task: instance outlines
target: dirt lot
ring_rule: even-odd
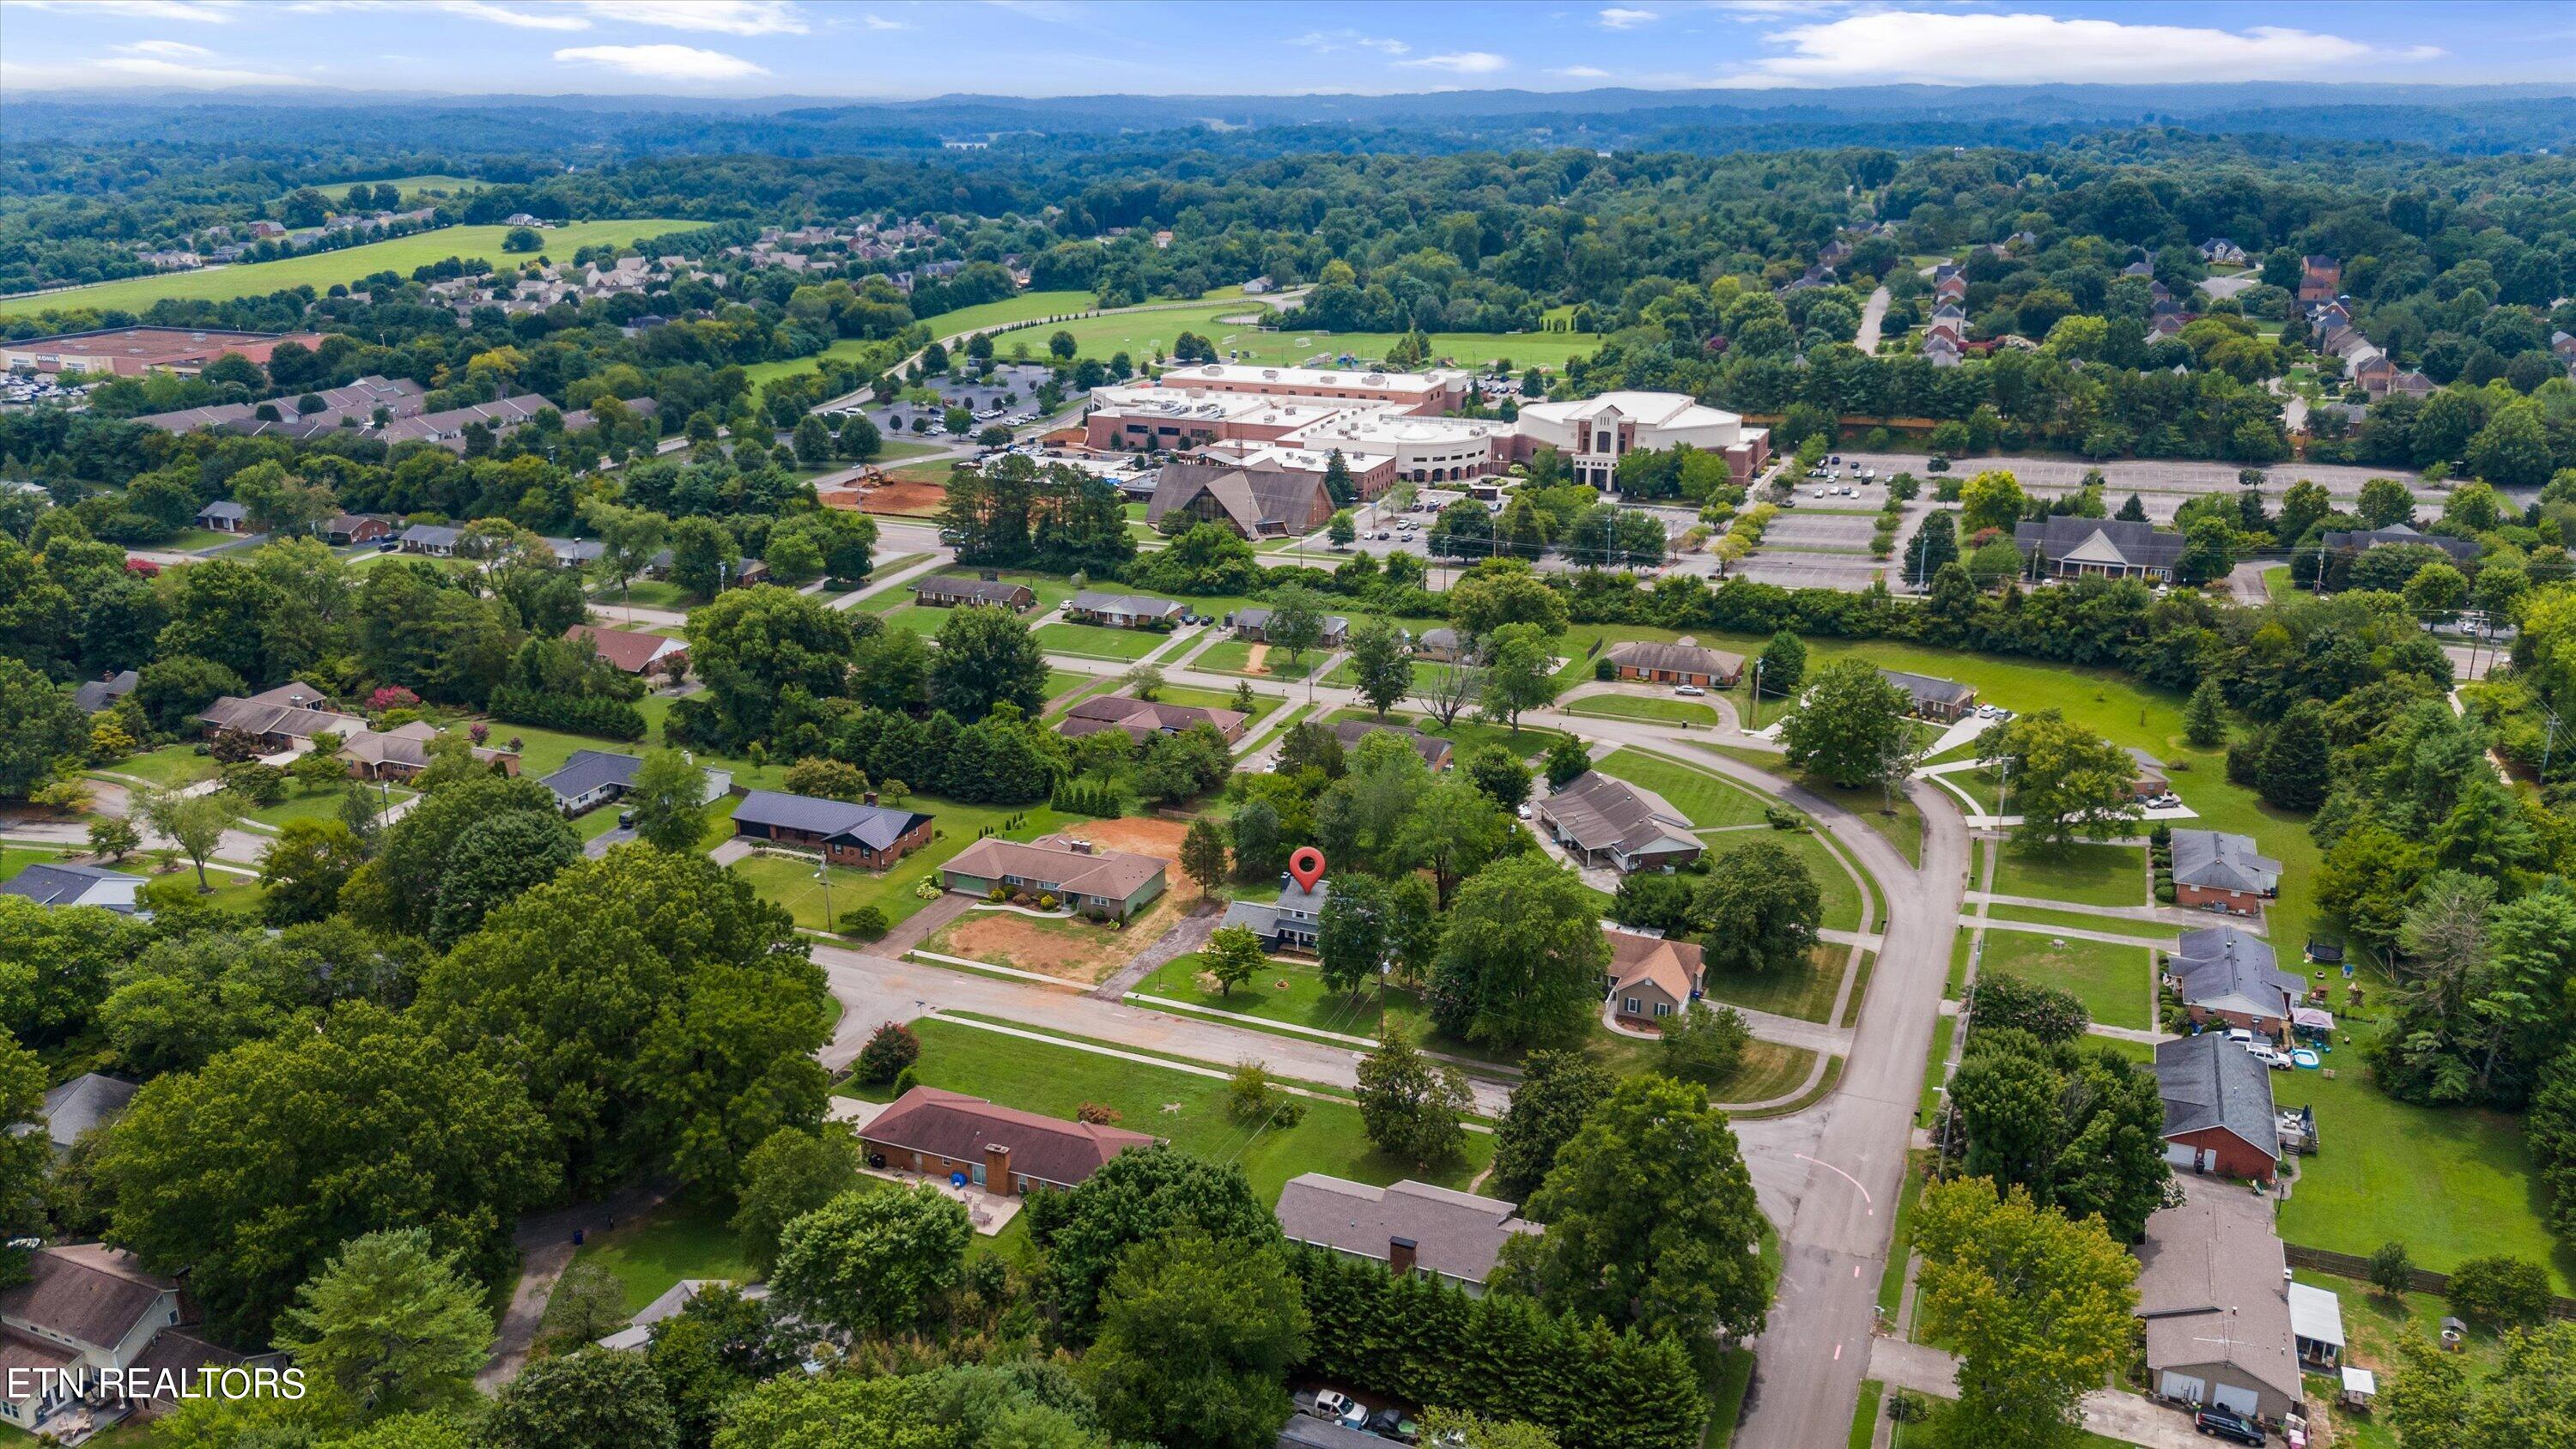
[[[1035,918],[1003,910],[973,910],[921,943],[920,949],[1088,983],[1102,979],[1166,932],[1180,912],[1178,899],[1168,890],[1123,929],[1078,918]]]
[[[911,517],[934,517],[945,503],[945,490],[935,484],[916,481],[898,480],[865,493],[860,504],[864,512]]]
[[[1187,822],[1150,818],[1121,818],[1084,821],[1067,827],[1062,833],[1111,849],[1151,856],[1176,863],[1188,830]]]

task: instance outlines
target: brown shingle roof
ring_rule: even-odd
[[[1284,1233],[1293,1241],[1320,1244],[1385,1262],[1393,1238],[1407,1238],[1415,1244],[1417,1265],[1464,1281],[1482,1283],[1490,1276],[1504,1243],[1516,1235],[1540,1233],[1539,1225],[1522,1220],[1511,1202],[1406,1180],[1381,1188],[1310,1171],[1286,1183],[1274,1211]]]
[[[76,1342],[105,1348],[121,1343],[163,1295],[178,1288],[175,1281],[143,1270],[131,1254],[94,1243],[51,1247],[35,1253],[29,1263],[30,1281],[0,1292],[0,1316],[39,1326]]]
[[[1073,739],[1109,728],[1122,728],[1140,743],[1157,733],[1180,733],[1203,722],[1230,736],[1249,717],[1237,711],[1168,704],[1109,694],[1081,701],[1069,711],[1058,732]]]
[[[597,656],[625,672],[640,673],[649,668],[656,656],[664,647],[684,643],[661,635],[581,624],[568,627],[564,637],[578,642],[587,639]]]
[[[1641,981],[1655,985],[1676,1003],[1687,1003],[1702,976],[1704,951],[1698,944],[1644,935],[1603,924],[1602,929],[1612,948],[1611,973],[1614,993]]]
[[[2138,1248],[2137,1315],[2145,1320],[2146,1357],[2150,1368],[2224,1363],[2296,1401],[2302,1388],[2284,1288],[2284,1251],[2266,1201],[2231,1192],[2191,1192],[2183,1204],[2149,1216],[2144,1240]]]
[[[1163,875],[1166,862],[1156,858],[1106,850],[1080,851],[1065,837],[1047,837],[1024,843],[986,836],[952,858],[943,869],[951,873],[987,880],[1014,877],[1052,884],[1061,890],[1113,900],[1126,900],[1139,888]]]
[[[970,1095],[916,1085],[866,1125],[862,1133],[864,1140],[926,1153],[956,1161],[980,1162],[987,1144],[1007,1147],[1013,1173],[1065,1187],[1080,1183],[1119,1152],[1152,1145],[1156,1139],[1147,1134],[1106,1126],[1070,1121],[1004,1107]]]
[[[1633,668],[1730,676],[1741,672],[1744,657],[1722,651],[1694,646],[1646,641],[1623,641],[1610,647],[1609,656],[1615,664]]]

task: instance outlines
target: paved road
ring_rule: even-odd
[[[2255,559],[2240,562],[2233,567],[2226,581],[2234,602],[2245,607],[2259,607],[2269,602],[2269,592],[2263,576],[2266,570],[2277,565],[2271,560]]]
[[[1866,302],[1854,343],[1863,354],[1874,355],[1878,349],[1884,318],[1893,297],[1888,288],[1881,286],[1874,290]]]

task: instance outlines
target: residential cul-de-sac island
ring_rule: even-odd
[[[798,106],[236,95],[189,110],[12,97],[23,167],[0,230],[0,1028],[0,1427],[55,1443],[735,1449],[794,1443],[1680,1449],[1684,1446],[2513,1443],[2544,1438],[2576,1380],[2576,1080],[2569,711],[2576,708],[2566,96],[2376,86],[1961,88],[1937,115],[1825,88],[1789,108],[1343,93],[1532,64],[1417,31],[1406,6],[1275,48],[1283,86],[1338,66],[1334,95]],[[938,10],[717,5],[424,8],[408,23],[483,40],[495,72],[687,66],[691,86],[770,85],[823,54],[947,45]],[[1856,11],[1812,26],[1623,6],[1553,18],[1562,51],[1795,47],[1810,67],[1862,30],[1974,80],[1991,18]],[[191,32],[72,61],[101,8],[15,16],[10,77],[247,67],[274,15],[216,4],[119,10]],[[2286,42],[2166,11],[2137,54]],[[2046,70],[2058,18],[2028,15],[2013,64]],[[385,17],[348,9],[302,22],[355,45]]]

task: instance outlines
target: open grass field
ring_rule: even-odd
[[[199,782],[212,777],[215,767],[210,756],[199,752],[192,743],[180,743],[127,757],[92,773],[133,777],[164,788],[173,788]]]
[[[1819,1023],[1827,1020],[1854,948],[1829,944],[1816,947],[1796,970],[1760,972],[1725,971],[1712,964],[1706,975],[1703,994],[1712,1001]]]
[[[345,202],[349,188],[360,183],[371,187],[387,184],[395,186],[408,204],[414,193],[456,194],[479,189],[488,184],[479,180],[446,174],[425,174],[359,181],[345,180],[311,183],[312,187],[338,202]]]
[[[1167,685],[1156,691],[1156,702],[1188,707],[1234,710],[1242,707],[1233,691]],[[1246,733],[1257,732],[1264,720],[1285,701],[1282,695],[1254,690],[1247,711]]]
[[[1239,298],[1198,307],[1077,318],[1062,325],[1077,340],[1077,356],[1105,361],[1122,350],[1140,367],[1159,353],[1167,354],[1182,330],[1207,337],[1221,355],[1235,353],[1240,361],[1274,365],[1299,365],[1322,357],[1328,366],[1344,354],[1365,362],[1382,357],[1402,339],[1395,333],[1334,333],[1311,329],[1270,331],[1255,326],[1220,322],[1219,318],[1251,315],[1247,303]],[[1602,340],[1596,333],[1551,332],[1514,334],[1434,333],[1428,339],[1434,360],[1470,366],[1508,359],[1518,368],[1534,364],[1557,369],[1572,357],[1596,352]],[[956,330],[947,316],[931,321],[943,337]],[[1031,338],[1033,354],[1041,351],[1049,330]],[[1015,336],[996,342],[1004,353]]]
[[[1194,952],[1175,958],[1134,987],[1134,993],[1251,1017],[1375,1039],[1381,1026],[1377,989],[1367,986],[1356,996],[1327,987],[1314,963],[1269,961],[1247,981],[1229,991],[1203,991],[1196,978],[1206,969],[1203,954]]]
[[[875,357],[879,369],[902,358],[887,341],[880,339],[839,339],[819,354],[743,365],[743,373],[754,392],[767,383],[781,377],[798,376],[816,370],[826,358],[853,361]],[[904,455],[896,452],[894,443],[890,440],[887,448],[875,461],[889,461]]]
[[[1205,671],[1241,675],[1258,679],[1305,680],[1329,655],[1323,650],[1306,651],[1292,666],[1283,652],[1240,639],[1226,639],[1201,652],[1189,667]],[[1250,667],[1252,653],[1257,647],[1264,650],[1261,669],[1257,672]]]
[[[1032,632],[1045,652],[1087,658],[1122,660],[1141,659],[1169,640],[1169,633],[1061,622],[1043,624]]]
[[[641,1217],[592,1234],[576,1254],[576,1260],[607,1268],[625,1288],[628,1311],[639,1310],[684,1278],[715,1278],[747,1283],[758,1277],[720,1205],[671,1202]]]
[[[2389,1241],[2404,1242],[2417,1266],[2443,1273],[2470,1258],[2504,1253],[2547,1265],[2557,1294],[2576,1292],[2576,1251],[2551,1237],[2544,1218],[2545,1198],[2517,1116],[2455,1107],[2427,1108],[2394,1101],[2371,1084],[2355,1047],[2340,1044],[2325,1060],[2337,1070],[2333,1079],[2309,1070],[2273,1074],[2276,1101],[2282,1108],[2313,1105],[2319,1123],[2320,1151],[2297,1159],[2299,1176],[2278,1220],[2285,1241],[2365,1256]],[[2351,1025],[2356,1046],[2380,1030],[2380,1022]]]
[[[1764,818],[1763,799],[1712,774],[1634,749],[1618,749],[1597,761],[1597,769],[1660,795],[1700,829],[1760,824]]]
[[[328,820],[339,819],[342,797],[348,790],[340,786],[317,790],[308,790],[299,785],[290,784],[286,798],[276,804],[246,812],[245,819],[274,828],[281,828],[292,821],[302,819]],[[348,788],[362,788],[366,799],[379,810],[412,798],[416,792],[398,787],[379,791],[376,785],[348,782]]]
[[[1239,1125],[1226,1111],[1227,1083],[1220,1078],[1167,1070],[931,1017],[912,1024],[924,1047],[914,1075],[924,1084],[981,1096],[1008,1106],[1070,1119],[1085,1101],[1105,1104],[1123,1115],[1120,1125],[1155,1134],[1198,1156],[1242,1165],[1263,1202],[1273,1202],[1288,1179],[1312,1170],[1379,1185],[1410,1177],[1463,1189],[1491,1157],[1492,1137],[1469,1133],[1464,1160],[1439,1169],[1417,1171],[1368,1149],[1356,1107],[1335,1101],[1304,1100],[1305,1116],[1294,1126]]]
[[[501,249],[509,227],[493,225],[450,227],[374,243],[267,262],[123,279],[71,290],[0,301],[0,317],[79,309],[143,311],[162,299],[221,301],[247,296],[261,296],[301,285],[320,291],[390,269],[407,277],[415,268],[451,257],[487,259],[496,265],[520,258]],[[582,246],[629,243],[686,229],[693,224],[674,220],[639,219],[571,223],[545,231],[542,255],[566,261]]]
[[[1924,823],[1920,808],[1904,793],[1894,795],[1894,812],[1888,814],[1888,796],[1875,786],[1843,787],[1815,777],[1801,777],[1798,782],[1805,788],[1846,808],[1888,839],[1911,864],[1920,866]]]
[[[1026,291],[1011,297],[924,318],[936,337],[947,338],[985,329],[1085,311],[1097,305],[1096,294],[1085,291]],[[1033,356],[1044,356],[1045,332],[1029,336],[1014,335],[996,340],[996,353],[1007,355],[1011,342],[1028,341]]]
[[[976,841],[987,827],[1022,841],[1063,828],[1069,819],[1044,806],[1015,807],[968,805],[927,796],[913,796],[908,807],[934,815],[934,841],[882,874],[834,867],[829,874],[829,907],[835,916],[844,916],[863,905],[878,906],[891,926],[911,917],[928,901],[914,892],[923,881],[935,879],[938,867]],[[815,879],[816,863],[805,856],[753,854],[730,867],[751,882],[756,893],[789,909],[800,927],[826,929],[824,882]],[[730,802],[718,802],[716,809],[729,814]]]
[[[2094,1021],[2107,1025],[2142,1029],[2151,1027],[2152,953],[2143,948],[2069,939],[2060,948],[2055,937],[2018,931],[1988,931],[1985,936],[1980,972],[2008,972],[2036,983],[2067,990],[2082,1000]]]
[[[1997,866],[1994,893],[2083,904],[2124,907],[2149,905],[2144,849],[2140,847],[2076,842],[2056,851],[2038,851],[2008,844]]]
[[[1563,706],[1564,713],[1601,717],[1631,719],[1693,727],[1717,727],[1721,718],[1713,706],[1685,699],[1606,694],[1581,698]]]

